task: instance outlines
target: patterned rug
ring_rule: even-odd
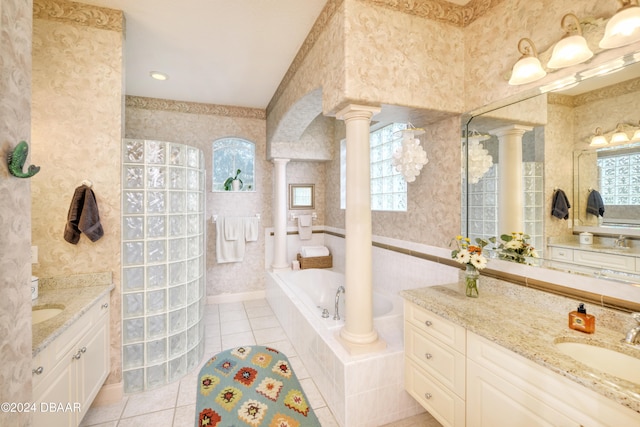
[[[284,427],[321,427],[297,378],[287,357],[275,349],[262,346],[246,346],[224,351],[213,356],[200,371],[196,407],[196,427],[243,427],[247,426]]]

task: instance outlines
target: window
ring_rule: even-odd
[[[400,123],[393,123],[370,133],[371,195],[371,209],[381,211],[407,211],[407,185],[403,177],[392,164],[393,153],[401,144],[401,135],[395,132],[408,128],[406,124]],[[341,171],[341,208],[346,209],[346,141],[342,141],[340,153]]]
[[[640,205],[640,152],[629,153],[602,157],[599,152],[597,163],[600,170],[600,187],[602,191],[603,200],[605,205]]]
[[[213,141],[213,182],[212,191],[255,191],[255,144],[240,138],[224,138]],[[235,187],[231,185],[231,181],[235,178],[239,179],[241,184]]]

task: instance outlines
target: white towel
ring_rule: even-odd
[[[328,248],[324,246],[302,246],[300,249],[301,256],[305,258],[309,257],[313,257],[326,256],[330,255],[330,252]]]
[[[312,217],[310,214],[298,215],[298,228],[299,238],[302,240],[310,240],[312,237]]]
[[[227,240],[225,237],[225,223],[228,218],[218,217],[216,224],[216,258],[218,263],[241,262],[243,260],[245,249],[245,238],[237,238],[234,240]]]
[[[244,220],[245,233],[244,235],[247,242],[257,241],[259,232],[259,219],[256,217],[246,217]]]
[[[223,217],[224,227],[224,236],[225,240],[229,241],[233,241],[238,240],[241,236],[244,237],[244,223],[243,218],[237,217]]]

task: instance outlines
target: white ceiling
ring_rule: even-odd
[[[79,0],[80,2],[124,11],[126,23],[125,60],[125,93],[129,95],[265,109],[327,0]],[[150,78],[149,71],[159,71],[169,75],[169,80],[162,82]]]

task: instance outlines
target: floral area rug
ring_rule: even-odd
[[[262,346],[246,346],[224,351],[213,356],[200,371],[196,407],[196,427],[256,427],[260,426],[271,427],[321,427],[298,380],[293,371],[287,357],[275,349]]]

